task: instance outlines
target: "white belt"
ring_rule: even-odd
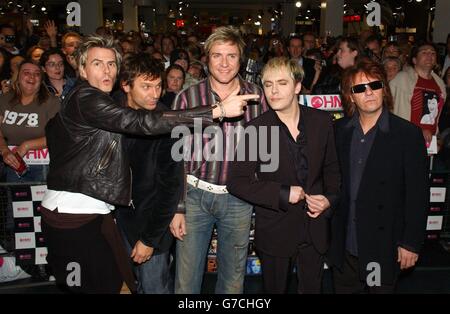
[[[195,187],[212,193],[219,194],[224,194],[228,193],[228,190],[227,190],[225,185],[215,185],[199,179],[192,175],[187,175],[187,183]]]

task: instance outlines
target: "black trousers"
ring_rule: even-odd
[[[101,231],[101,227],[104,215],[100,215],[92,221],[78,228],[70,229],[65,229],[55,228],[46,223],[45,219],[41,220],[42,229],[44,233],[48,250],[47,261],[51,267],[55,276],[57,285],[67,292],[78,293],[100,293],[115,294],[120,292],[123,281],[121,276],[111,248]],[[79,275],[80,280],[76,280]],[[79,270],[79,274],[75,273]]]
[[[265,293],[276,294],[282,294],[287,293],[289,278],[294,265],[296,265],[298,282],[297,291],[300,294],[317,294],[321,292],[321,288],[323,272],[324,259],[309,242],[299,246],[296,254],[291,257],[279,257],[273,256],[259,252],[259,256],[261,260],[263,283]]]
[[[358,257],[353,256],[346,251],[343,265],[342,270],[337,269],[333,267],[333,277],[334,283],[335,293],[340,294],[393,294],[395,290],[396,279],[393,285],[368,286],[365,281],[360,278]]]

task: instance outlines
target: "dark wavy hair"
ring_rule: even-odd
[[[67,59],[60,49],[56,48],[52,48],[50,49],[45,51],[42,55],[40,59],[40,65],[44,68],[49,59],[51,55],[58,55],[62,58],[63,62]]]
[[[165,71],[165,76],[167,77],[170,71],[173,70],[177,70],[181,71],[183,76],[183,80],[185,80],[186,73],[183,68],[183,67],[179,66],[181,65],[175,64],[173,64],[169,66]]]
[[[164,67],[162,63],[158,60],[146,53],[131,53],[123,60],[122,67],[119,77],[121,84],[133,86],[134,80],[139,76],[144,76],[152,80],[156,79],[163,76],[164,71]]]
[[[363,54],[363,49],[360,44],[358,40],[358,39],[355,38],[350,36],[345,36],[347,37],[342,37],[338,40],[337,45],[337,47],[339,47],[341,43],[347,43],[348,48],[352,51],[357,51],[358,53],[356,58],[360,58]]]
[[[414,66],[413,58],[417,58],[418,53],[422,50],[423,47],[428,46],[432,48],[436,53],[436,57],[438,58],[438,50],[437,45],[432,42],[426,41],[420,41],[412,48],[410,56],[408,61],[411,66]],[[438,62],[438,60],[435,61]]]
[[[351,90],[355,78],[358,73],[362,73],[369,77],[374,78],[383,82],[383,106],[391,111],[393,108],[393,99],[386,76],[384,69],[382,65],[368,58],[361,58],[354,66],[347,69],[344,73],[342,81],[342,93],[344,108],[348,116],[352,116],[357,109],[356,104],[352,102],[351,97]]]

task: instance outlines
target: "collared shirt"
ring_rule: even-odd
[[[351,120],[348,122],[347,127],[354,127],[353,131],[350,150],[350,204],[347,227],[346,240],[346,249],[352,256],[358,256],[358,252],[356,228],[356,201],[362,177],[367,159],[378,131],[388,132],[389,128],[389,117],[388,110],[384,109],[383,110],[374,127],[373,127],[364,135],[359,119],[359,114],[356,112]]]
[[[260,87],[252,83],[245,81],[238,75],[240,87],[239,95],[250,94],[259,94],[261,99],[255,104],[248,105],[242,118],[225,118],[222,123],[216,124],[216,131],[214,135],[197,132],[189,138],[190,150],[185,158],[185,162],[186,173],[213,184],[222,185],[226,185],[229,166],[229,161],[234,159],[235,152],[239,139],[237,127],[244,127],[245,123],[257,117],[268,109],[263,92]],[[177,110],[212,105],[222,100],[212,88],[209,79],[206,79],[181,91],[176,97],[172,106],[172,110]]]
[[[297,136],[295,140],[287,127],[280,119],[278,119],[281,130],[280,136],[284,138],[288,146],[288,151],[291,157],[294,162],[294,166],[298,185],[305,188],[307,180],[308,168],[308,161],[305,153],[305,149],[307,144],[306,137],[306,129],[303,114],[300,105],[300,113],[297,128],[299,130],[299,134]],[[290,185],[282,185],[280,191],[280,208],[284,209],[289,202]]]
[[[303,187],[306,185],[307,180],[308,162],[305,153],[305,148],[307,144],[306,137],[306,129],[303,115],[300,108],[299,120],[297,127],[299,133],[295,139],[293,137],[288,128],[282,121],[278,119],[281,127],[281,135],[286,141],[288,145],[289,154],[294,162],[297,180],[299,185]]]

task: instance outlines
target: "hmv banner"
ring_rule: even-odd
[[[16,265],[31,265],[46,264],[47,249],[45,245],[45,241],[41,229],[41,222],[40,205],[47,188],[46,185],[41,185],[37,186],[11,186],[13,215],[14,219],[15,233],[15,241]]]
[[[300,95],[299,99],[299,103],[303,105],[317,109],[328,111],[343,111],[343,109],[340,95]]]

